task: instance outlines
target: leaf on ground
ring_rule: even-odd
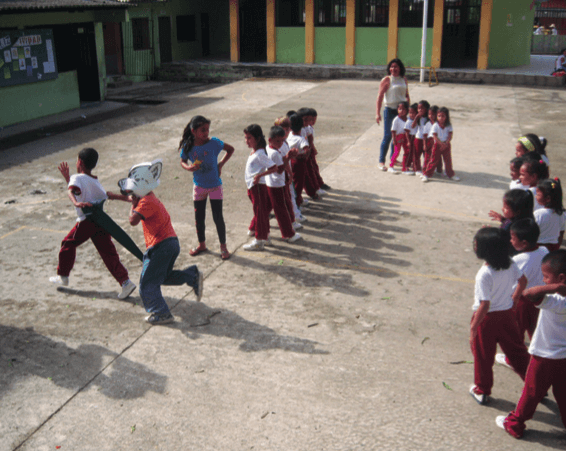
[[[455,365],[462,364],[471,364],[474,362],[470,361],[461,360],[459,361],[454,361],[448,363]]]
[[[278,266],[279,264],[280,266],[284,264],[284,260],[279,260],[278,262]]]
[[[382,297],[381,300],[387,300],[391,299],[391,297]]]
[[[448,384],[443,381],[442,383],[445,388],[452,391],[452,389]]]
[[[135,433],[134,432],[136,429],[136,425],[132,425],[134,426],[131,426],[131,433]]]
[[[430,339],[430,337],[426,337],[421,341],[421,345],[423,345],[426,341]]]

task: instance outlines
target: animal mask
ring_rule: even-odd
[[[162,160],[158,159],[150,163],[143,163],[133,166],[130,170],[127,178],[122,179],[118,181],[118,185],[122,194],[127,195],[134,194],[135,196],[140,198],[146,195],[158,186],[160,182],[159,179],[162,169]]]

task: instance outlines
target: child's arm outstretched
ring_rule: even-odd
[[[224,143],[224,145],[223,150],[226,152],[224,156],[218,164],[218,174],[220,177],[222,169],[222,168],[226,162],[230,159],[234,152],[234,147],[226,143]]]
[[[527,298],[530,301],[537,303],[541,301],[548,294],[554,294],[556,293],[562,296],[566,296],[566,285],[561,283],[553,283],[529,288],[523,291],[523,297]]]
[[[504,218],[501,214],[498,213],[493,210],[490,210],[488,214],[492,219],[492,220],[496,221],[503,222]]]
[[[58,168],[65,180],[67,184],[68,184],[70,180],[70,176],[69,167],[67,162],[63,162],[59,164]]]
[[[112,193],[114,192],[107,191],[106,193],[108,197],[108,199],[113,200],[119,200],[127,202],[132,202],[132,200],[131,196],[124,195],[120,194]]]

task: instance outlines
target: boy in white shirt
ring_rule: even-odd
[[[563,424],[566,428],[566,284],[566,249],[550,252],[542,261],[542,271],[545,285],[529,288],[523,292],[523,296],[535,304],[540,310],[538,322],[529,350],[531,358],[527,371],[523,391],[515,410],[506,416],[498,416],[495,423],[516,438],[522,438],[525,427],[525,422],[533,417],[537,406],[547,393],[548,389],[552,386],[555,399],[558,406]]]

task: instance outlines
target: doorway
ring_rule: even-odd
[[[481,0],[445,0],[441,64],[442,68],[464,68],[468,67],[473,68],[477,67],[481,10]]]
[[[209,13],[200,13],[201,33],[202,56],[205,57],[210,55],[210,42],[209,19]]]
[[[171,22],[170,17],[166,16],[158,17],[159,46],[160,56],[160,62],[163,63],[172,62],[172,52],[171,29]]]
[[[240,61],[245,62],[267,62],[267,45],[266,4],[266,0],[240,0],[239,9],[240,37]]]

